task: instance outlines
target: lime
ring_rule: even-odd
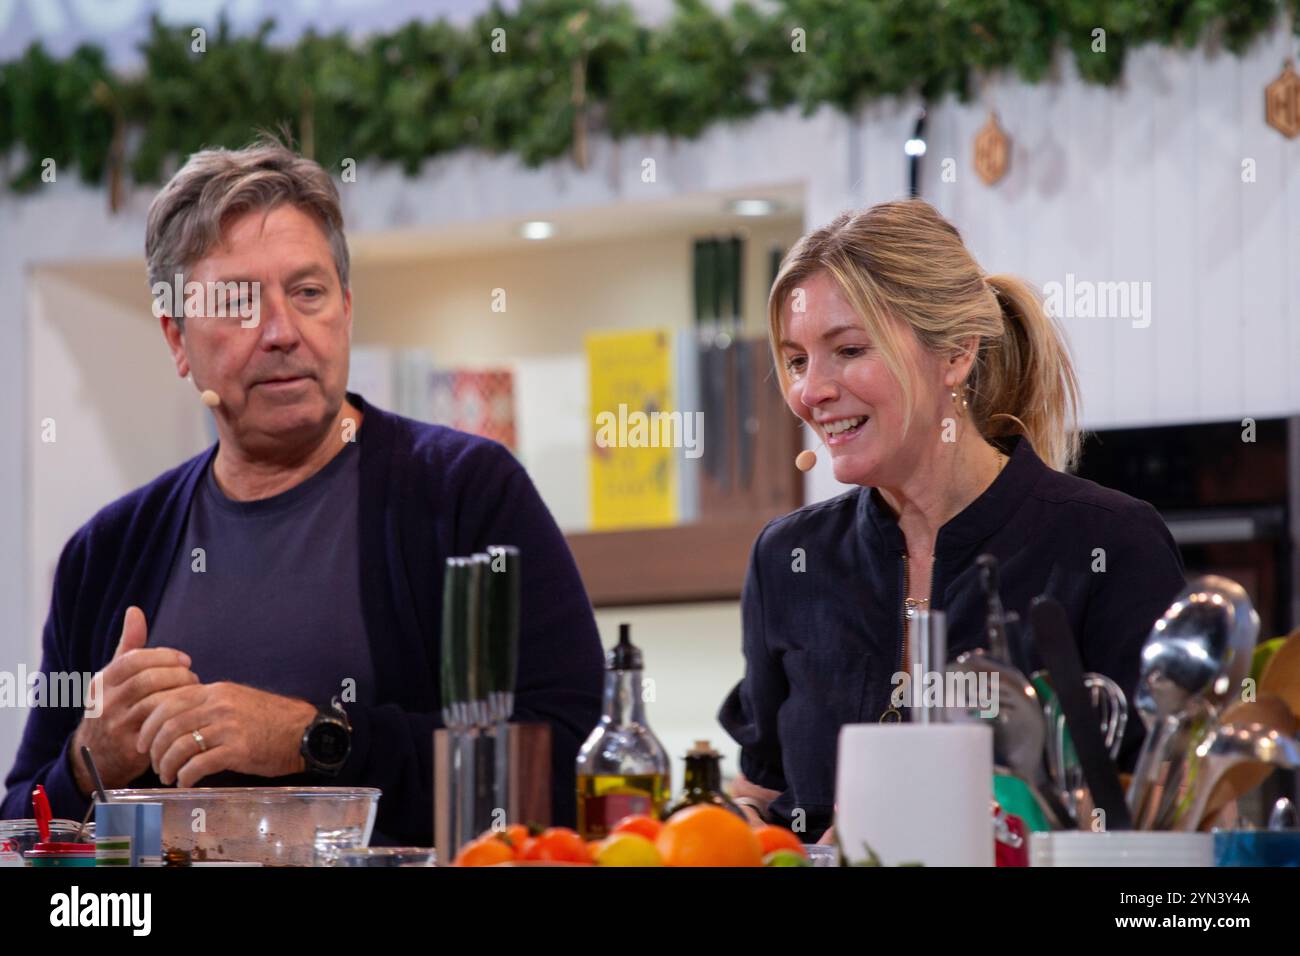
[[[780,849],[767,854],[763,860],[763,865],[770,867],[812,867],[811,862],[804,856],[790,849]]]
[[[1252,657],[1251,676],[1257,684],[1272,658],[1286,641],[1286,637],[1278,637],[1259,644],[1255,649]]]

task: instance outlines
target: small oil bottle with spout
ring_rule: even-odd
[[[667,752],[646,721],[642,690],[643,654],[630,640],[630,624],[622,623],[618,643],[607,653],[602,718],[580,749],[576,763],[578,829],[585,839],[601,839],[625,816],[637,814],[660,819],[670,794],[670,764]]]
[[[723,791],[721,776],[721,756],[707,740],[697,740],[692,750],[685,755],[685,771],[683,792],[665,814],[665,819],[675,813],[694,805],[707,804],[720,807],[748,821],[740,807]]]

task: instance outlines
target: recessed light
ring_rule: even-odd
[[[730,211],[735,215],[752,217],[767,216],[775,212],[777,203],[767,199],[749,198],[732,200],[729,204]]]
[[[546,221],[530,221],[524,223],[520,228],[520,235],[524,238],[530,240],[544,240],[553,236],[555,229],[553,223]]]

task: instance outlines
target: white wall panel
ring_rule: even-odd
[[[1157,355],[1148,382],[1132,384],[1135,397],[1143,388],[1152,393],[1153,421],[1174,421],[1195,417],[1199,391],[1196,373],[1200,344],[1195,323],[1200,288],[1194,267],[1198,210],[1191,188],[1197,149],[1195,72],[1197,63],[1192,57],[1159,57],[1150,89],[1153,132],[1150,157],[1156,254],[1153,278],[1153,317],[1151,329],[1157,344]]]
[[[1295,216],[1289,216],[1285,197],[1288,172],[1294,175],[1300,156],[1295,141],[1288,141],[1261,121],[1264,104],[1263,88],[1274,79],[1295,41],[1278,33],[1264,43],[1258,56],[1241,62],[1237,113],[1241,134],[1236,180],[1241,196],[1240,224],[1242,241],[1239,253],[1241,328],[1238,373],[1242,380],[1242,416],[1258,417],[1277,415],[1295,407],[1289,400],[1290,385],[1297,375],[1295,339],[1289,337],[1300,318],[1300,300],[1292,300],[1288,322],[1288,284],[1300,270],[1300,266],[1287,254],[1288,230]],[[1254,160],[1256,182],[1242,182],[1241,162],[1246,159]]]
[[[1165,290],[1155,282],[1160,230],[1154,216],[1155,165],[1152,161],[1155,99],[1147,91],[1158,82],[1159,51],[1143,51],[1129,61],[1127,82],[1111,96],[1108,114],[1111,146],[1109,214],[1111,237],[1108,272],[1113,280],[1135,283],[1144,304],[1141,317],[1103,319],[1111,333],[1111,419],[1117,423],[1142,423],[1155,418],[1155,389],[1152,383],[1159,359],[1153,310]],[[1150,288],[1150,299],[1141,293]]]
[[[1195,72],[1195,132],[1194,175],[1189,193],[1196,205],[1194,258],[1186,275],[1196,286],[1194,334],[1199,344],[1196,371],[1198,386],[1196,413],[1232,417],[1241,412],[1243,403],[1241,292],[1241,248],[1243,188],[1241,182],[1240,68],[1237,59],[1223,55],[1204,59]]]

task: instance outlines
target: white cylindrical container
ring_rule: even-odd
[[[861,724],[841,728],[838,750],[835,829],[842,850],[849,863],[863,863],[871,849],[884,865],[919,864],[930,866],[994,866],[994,840],[992,815],[993,747],[992,728],[983,724]]]
[[[1214,865],[1213,834],[1195,832],[1141,831],[1092,832],[1087,831],[1056,831],[1030,834],[1031,867],[1209,867]]]

